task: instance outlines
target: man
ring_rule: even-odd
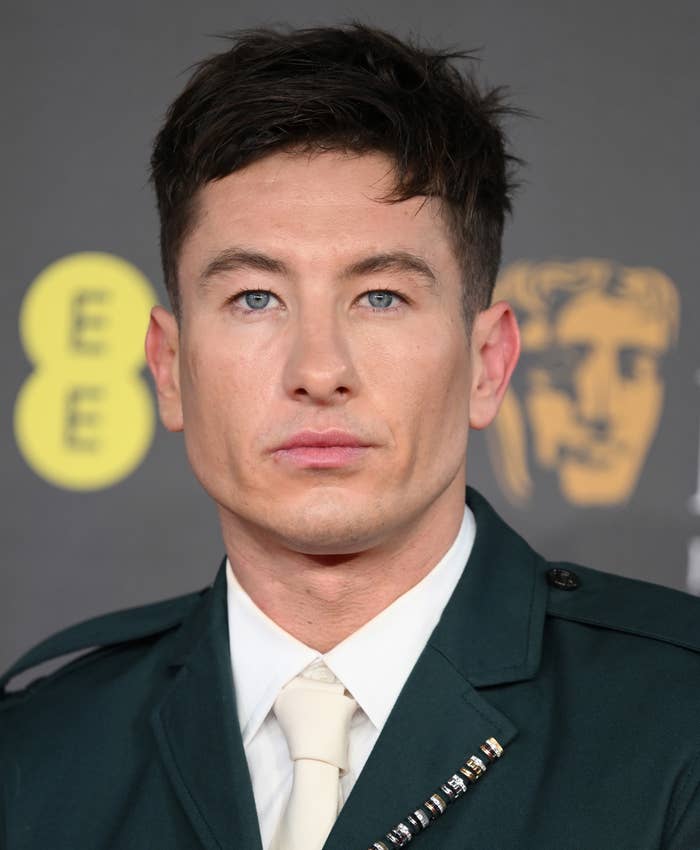
[[[419,848],[688,848],[700,846],[698,604],[679,593],[542,560],[471,490],[464,504],[467,429],[488,426],[506,389],[519,349],[517,326],[507,302],[490,303],[510,190],[499,99],[457,72],[452,57],[407,45],[382,32],[356,26],[285,33],[254,31],[235,37],[229,51],[204,62],[170,110],[154,149],[153,172],[161,216],[164,271],[174,313],[153,309],[146,346],[164,425],[183,434],[193,471],[218,507],[227,557],[212,587],[199,594],[92,621],[51,639],[14,667],[4,680],[50,656],[99,647],[26,691],[6,695],[0,714],[4,848],[273,848],[277,850],[382,850],[416,841]]]

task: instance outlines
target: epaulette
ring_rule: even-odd
[[[151,637],[174,628],[184,620],[198,598],[206,591],[201,591],[150,604],[113,612],[84,621],[52,635],[34,647],[25,654],[0,677],[0,701],[5,693],[5,688],[11,679],[31,668],[56,658],[85,650],[103,648]]]
[[[700,653],[700,598],[677,590],[647,582],[606,573],[569,563],[550,564],[547,576],[550,584],[547,612],[552,616],[660,641]]]

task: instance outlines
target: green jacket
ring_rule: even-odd
[[[470,489],[467,499],[476,516],[477,537],[467,568],[402,693],[325,846],[326,850],[365,850],[386,833],[445,783],[470,754],[482,755],[478,745],[494,736],[505,750],[475,784],[410,844],[417,850],[700,850],[700,600],[673,591],[540,558]],[[260,850],[260,841],[253,797],[237,721],[228,650],[225,573],[221,569],[212,588],[190,596],[93,620],[54,636],[19,662],[0,682],[43,659],[85,647],[99,648],[18,693],[7,693],[0,702],[0,847],[4,850]]]

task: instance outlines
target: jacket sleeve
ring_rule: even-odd
[[[11,838],[13,802],[17,794],[19,769],[17,757],[11,745],[13,738],[10,722],[1,697],[0,698],[0,850],[11,850],[15,845]]]
[[[9,791],[8,786],[9,758],[3,745],[2,725],[2,717],[0,717],[0,850],[8,850],[10,846],[9,842],[7,818],[8,806],[8,799]]]
[[[679,783],[670,809],[666,824],[665,839],[662,846],[666,850],[693,850],[700,847],[700,754],[697,754],[685,775]]]

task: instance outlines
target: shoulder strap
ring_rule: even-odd
[[[77,651],[117,644],[148,637],[166,631],[182,622],[201,593],[193,593],[156,603],[111,613],[93,618],[70,627],[47,638],[26,653],[0,677],[0,697],[11,679],[23,672],[42,663]]]
[[[700,652],[700,599],[680,591],[639,580],[601,572],[574,564],[549,564],[549,574],[559,571],[574,576],[574,587],[558,588],[557,581],[551,581],[547,612],[553,616],[652,639]]]

